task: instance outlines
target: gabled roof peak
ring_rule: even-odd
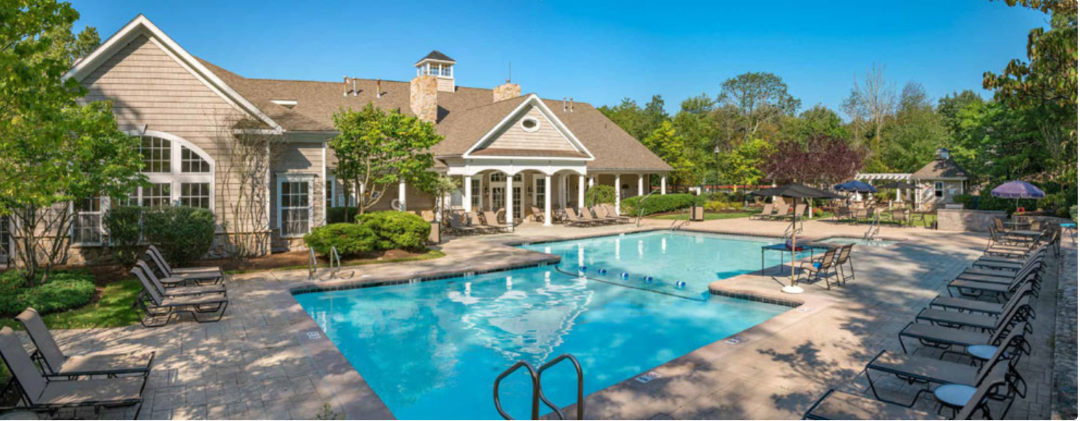
[[[454,63],[456,63],[456,61],[448,56],[437,50],[432,50],[430,53],[416,63],[418,65],[423,62],[428,60],[435,61]]]

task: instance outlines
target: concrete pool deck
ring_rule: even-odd
[[[447,256],[429,261],[346,267],[333,278],[322,268],[316,280],[308,282],[306,270],[260,272],[234,276],[229,282],[231,305],[222,322],[206,324],[180,322],[158,329],[130,328],[58,331],[62,348],[76,352],[122,347],[157,350],[158,354],[139,418],[170,419],[228,418],[315,419],[324,405],[347,418],[392,418],[392,414],[289,293],[297,288],[332,288],[363,283],[371,284],[546,263],[552,256],[505,246],[523,242],[539,242],[668,228],[673,221],[645,220],[640,228],[634,225],[585,228],[522,226],[514,233],[453,239],[439,246]],[[586,418],[796,418],[828,388],[863,392],[867,386],[859,371],[881,349],[898,349],[895,334],[943,288],[945,281],[966,267],[986,246],[986,236],[911,228],[882,227],[881,237],[906,240],[888,248],[856,247],[853,254],[858,279],[845,286],[826,291],[823,285],[807,285],[807,293],[797,296],[803,305],[736,335],[739,340],[715,342],[654,369],[661,377],[644,385],[631,379],[586,397]],[[1023,361],[1021,370],[1031,389],[1027,399],[1017,401],[1008,418],[1049,418],[1053,363],[1048,341],[1054,326],[1054,293],[1041,294],[1033,341],[1037,352]],[[780,236],[788,223],[739,219],[692,223],[684,229],[749,235]],[[867,227],[811,220],[804,226],[804,238],[861,237]],[[719,282],[725,287],[764,295],[775,294],[781,285],[772,277],[750,274]],[[1043,291],[1056,291],[1058,260],[1053,261]],[[133,417],[134,410],[102,411],[101,418]],[[1068,244],[1063,253],[1072,254],[1075,269],[1075,245]]]

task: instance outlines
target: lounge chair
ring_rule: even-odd
[[[123,353],[106,351],[75,355],[65,355],[44,323],[37,311],[32,308],[28,308],[15,318],[21,322],[37,350],[35,354],[42,362],[41,367],[47,377],[65,378],[70,380],[84,376],[104,376],[115,377],[121,375],[133,375],[148,376],[155,352],[133,352]]]
[[[1020,300],[1023,297],[1030,295],[1032,288],[1030,284],[1023,286],[1015,292],[1008,302],[1003,304],[960,298],[940,296],[936,297],[929,305],[931,307],[962,312],[975,313],[990,315],[999,315],[1006,312],[1006,308],[1011,308],[1011,302]]]
[[[893,209],[890,215],[893,222],[897,222],[900,226],[910,225],[909,216],[909,212],[905,209]]]
[[[837,208],[834,217],[835,220],[840,221],[846,221],[851,219],[852,215],[851,208],[847,206],[842,206]]]
[[[806,212],[807,205],[805,204],[797,204],[795,208],[794,215],[797,219],[802,219],[804,215]]]
[[[187,286],[177,286],[166,288],[163,281],[157,277],[144,260],[139,260],[135,265],[141,268],[148,277],[152,285],[157,289],[158,293],[165,297],[173,297],[195,295],[214,293],[226,293],[226,286],[222,284]],[[175,284],[175,278],[165,278],[171,284]]]
[[[871,212],[870,208],[857,208],[852,211],[852,222],[857,223],[861,221],[861,220],[865,220],[870,219],[870,212]]]
[[[835,277],[839,285],[841,279],[838,271],[834,269],[836,258],[837,248],[830,248],[818,258],[800,263],[800,272],[807,272],[806,283],[816,282],[818,280],[824,279],[826,283],[827,289],[832,289],[828,279],[831,277]]]
[[[533,219],[534,222],[543,223],[544,221],[544,213],[537,207],[532,205],[531,210],[531,215]]]
[[[224,276],[220,267],[201,267],[179,268],[172,268],[158,249],[153,245],[149,245],[148,250],[158,259],[158,263],[168,272],[166,276],[178,277],[182,276],[200,279],[204,279],[215,278],[221,280]]]
[[[965,348],[971,345],[1000,345],[1001,341],[1013,328],[1013,321],[1017,317],[1020,306],[1012,307],[1012,311],[999,318],[999,324],[992,333],[979,332],[923,323],[911,322],[898,333],[898,339],[905,354],[909,353],[904,338],[917,340],[921,345],[947,350],[956,347]],[[1030,334],[1030,325],[1025,323],[1024,327]]]
[[[154,262],[156,268],[161,275],[162,279],[167,279],[166,285],[170,286],[188,284],[214,284],[223,282],[225,276],[219,271],[210,270],[181,272],[175,272],[161,256],[150,249],[147,249],[144,255],[146,261]]]
[[[854,245],[852,244],[847,244],[842,246],[841,246],[837,254],[835,265],[839,270],[841,284],[846,284],[847,281],[855,279],[855,272],[853,264],[850,258],[851,251]],[[845,263],[848,267],[850,274],[844,268]]]
[[[788,212],[790,209],[790,207],[785,201],[774,207],[775,213],[768,219],[775,220],[782,220],[788,218]]]
[[[466,235],[485,233],[488,230],[477,227],[468,226],[464,220],[466,216],[459,213],[453,213],[449,216],[450,232],[455,235]]]
[[[939,415],[912,409],[906,406],[893,404],[861,396],[851,394],[830,389],[809,408],[803,415],[803,419],[815,420],[884,419],[946,419]],[[1007,366],[997,365],[986,377],[963,407],[954,415],[953,419],[971,419],[977,410],[989,419],[988,397],[992,391],[1006,385],[1008,372]]]
[[[610,218],[616,219],[620,223],[631,223],[633,220],[633,218],[626,216],[622,216],[617,214],[613,206],[609,204],[601,204],[599,207],[605,211],[605,217]]]
[[[622,222],[619,218],[609,217],[603,214],[597,207],[593,206],[594,207],[583,208],[583,214],[586,210],[592,214],[594,218],[602,223],[607,224],[617,224]]]
[[[143,285],[143,290],[136,299],[135,308],[140,317],[141,324],[145,327],[156,327],[163,326],[169,323],[174,315],[185,313],[191,314],[197,322],[202,323],[219,321],[225,314],[229,301],[225,293],[204,294],[178,297],[163,297],[156,289],[142,269],[136,265],[131,271],[140,281]],[[153,322],[154,318],[165,316],[164,322]],[[212,316],[204,319],[199,316],[208,314]]]
[[[1025,295],[1021,299],[1011,300],[1004,306],[1002,315],[990,315],[967,313],[930,308],[924,309],[916,316],[916,320],[949,327],[966,328],[972,328],[984,331],[992,331],[1005,321],[1000,319],[1015,312],[1018,320],[1027,320],[1034,317],[1029,297]]]
[[[469,228],[473,228],[479,230],[478,232],[483,234],[501,231],[499,228],[484,224],[483,218],[475,211],[470,211],[460,214],[463,222],[463,225]]]
[[[92,407],[96,410],[105,407],[131,406],[141,404],[143,391],[146,384],[146,378],[139,376],[131,376],[73,381],[57,381],[44,376],[38,372],[31,357],[22,346],[21,342],[10,327],[3,327],[0,331],[0,355],[18,385],[20,403],[25,404],[22,408],[33,411],[47,411],[55,415],[56,411],[63,408]]]
[[[1014,368],[1025,353],[1020,351],[1024,348],[1020,343],[1026,341],[1023,336],[1023,329],[1013,329],[981,367],[934,358],[882,351],[865,366],[864,371],[872,392],[878,400],[911,407],[923,393],[932,392],[935,385],[952,384],[976,387],[983,382],[988,375],[1000,366],[1007,366],[1007,376],[1013,379],[1012,383],[1023,386],[1016,389],[1023,398],[1026,394],[1026,383]],[[899,402],[882,397],[878,390],[871,372],[878,372],[897,377],[911,384],[919,383],[925,386],[917,392],[910,402]]]
[[[771,219],[773,210],[773,204],[765,204],[760,214],[751,216],[750,219],[754,220],[755,219],[760,220],[767,219]]]
[[[987,296],[994,297],[995,300],[999,302],[1003,299],[1007,299],[1019,288],[1025,283],[1030,282],[1037,287],[1039,282],[1037,282],[1038,272],[1035,272],[1032,266],[1018,273],[1014,278],[1005,282],[1000,282],[995,278],[987,277],[983,279],[957,279],[950,282],[947,289],[950,296],[970,296],[980,298]]]
[[[497,232],[510,232],[512,228],[498,223],[496,213],[492,211],[484,211],[482,214],[483,218],[481,227]]]
[[[565,219],[564,224],[569,225],[575,227],[580,227],[596,225],[594,221],[584,219],[579,216],[572,208],[568,207],[564,209],[565,213]]]
[[[1005,270],[1018,271],[1022,269],[1026,264],[1035,259],[1041,258],[1045,256],[1047,245],[1043,244],[1038,247],[1031,252],[1024,256],[1016,257],[1008,257],[985,255],[976,260],[971,267],[999,270]]]

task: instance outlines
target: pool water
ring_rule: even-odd
[[[762,246],[783,243],[783,239],[686,232],[682,231],[651,231],[640,233],[526,245],[521,248],[562,256],[559,269],[575,274],[582,274],[590,278],[685,296],[708,294],[708,283],[762,270]],[[769,268],[791,260],[790,252],[768,251],[764,253],[764,267]],[[809,256],[809,252],[796,253],[796,260]]]
[[[718,296],[702,300],[689,299],[567,275],[551,265],[419,283],[299,294],[297,300],[399,419],[500,419],[493,402],[493,383],[497,375],[520,359],[536,367],[564,353],[572,354],[583,364],[585,395],[638,375],[651,368],[760,323],[790,308]],[[565,362],[543,373],[543,391],[560,408],[576,402],[576,378],[572,365]],[[501,389],[503,407],[516,419],[529,418],[531,385],[528,375],[521,370],[504,380]],[[693,236],[668,241],[668,254],[697,243]],[[619,256],[636,255],[637,239],[624,239],[626,252],[618,251]],[[661,262],[664,250],[662,245],[650,250]],[[662,269],[686,273],[676,265],[663,265]]]

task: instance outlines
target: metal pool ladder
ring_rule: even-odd
[[[528,371],[532,381],[531,410],[531,420],[539,420],[539,407],[540,401],[553,410],[560,420],[565,420],[565,414],[545,396],[542,390],[541,377],[543,372],[565,360],[571,361],[576,370],[578,383],[577,410],[577,419],[582,421],[584,412],[583,381],[583,375],[581,366],[574,356],[568,354],[563,354],[540,366],[538,370],[533,368],[527,361],[519,361],[503,372],[497,377],[494,383],[494,402],[497,410],[502,417],[507,420],[514,419],[502,408],[500,400],[499,386],[502,380],[523,367]]]

